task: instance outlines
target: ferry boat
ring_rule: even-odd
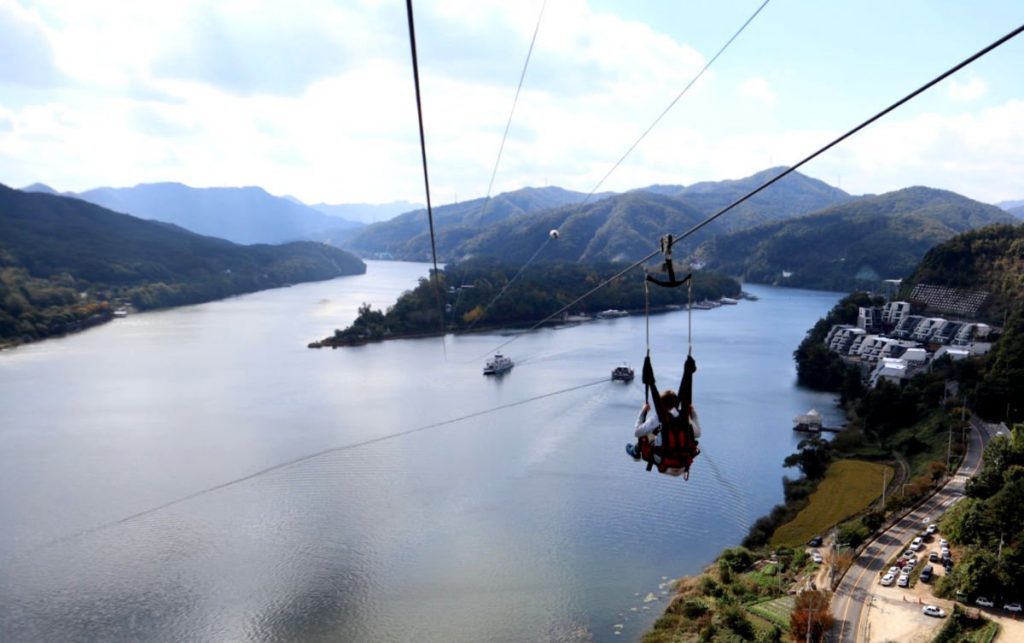
[[[634,379],[634,370],[626,365],[622,365],[613,369],[611,376],[612,381],[618,381],[629,382]]]
[[[511,369],[514,365],[512,359],[497,352],[493,357],[486,362],[483,372],[484,375],[491,375],[503,373]]]

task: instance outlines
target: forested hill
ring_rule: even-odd
[[[567,206],[526,217],[521,217],[496,225],[465,241],[457,249],[458,256],[489,257],[508,262],[525,262],[545,243],[545,247],[537,256],[537,261],[633,261],[649,253],[658,246],[658,239],[664,234],[688,229],[705,217],[702,213],[673,198],[645,191],[637,191],[610,197],[581,206]],[[711,234],[723,231],[723,223],[716,223],[676,248],[677,256],[683,256],[686,248]],[[558,241],[547,242],[550,229],[558,229]]]
[[[694,255],[710,268],[752,281],[818,289],[843,290],[871,287],[881,279],[903,278],[909,275],[929,249],[961,232],[995,223],[1014,222],[1013,217],[997,207],[980,203],[951,192],[922,187],[913,187],[881,195],[863,197],[815,214],[717,237],[702,245]]]
[[[438,253],[443,260],[460,260],[475,256],[485,256],[508,261],[525,261],[541,245],[549,229],[557,227],[568,242],[544,251],[547,260],[618,260],[648,254],[662,234],[679,231],[729,204],[782,170],[776,167],[739,180],[698,183],[688,187],[673,185],[650,186],[622,194],[597,194],[582,203],[586,195],[557,188],[530,188],[496,196],[485,206],[483,199],[434,209]],[[848,193],[796,172],[736,208],[711,231],[730,231],[804,214],[850,200]],[[402,215],[388,222],[375,224],[352,236],[331,236],[331,241],[363,255],[386,252],[397,259],[424,260],[430,256],[430,240],[424,211]]]
[[[854,197],[840,189],[797,172],[793,172],[770,187],[752,197],[729,212],[730,226],[735,230],[807,214],[850,201]],[[715,213],[763,184],[786,169],[782,167],[774,167],[740,179],[698,183],[670,191],[667,186],[656,186],[660,193],[677,198],[706,215]]]
[[[904,295],[909,295],[915,285],[919,283],[988,292],[992,294],[979,312],[984,316],[1001,322],[1005,313],[1024,304],[1024,224],[1004,225],[990,226],[960,234],[929,250],[916,269],[903,283]]]
[[[437,207],[433,211],[438,253],[447,259],[453,248],[463,240],[477,234],[490,225],[516,216],[540,211],[582,201],[587,195],[556,187],[528,188],[497,195],[488,202],[483,198]],[[430,243],[426,209],[404,213],[388,221],[372,224],[344,241],[343,247],[364,255],[387,253],[397,259],[424,261],[430,258]]]
[[[438,333],[442,326],[449,332],[537,323],[582,297],[597,284],[612,279],[607,285],[578,301],[570,313],[592,315],[611,308],[638,311],[642,314],[646,302],[643,275],[638,272],[612,280],[621,270],[621,265],[605,263],[570,263],[535,265],[525,269],[512,281],[519,271],[517,265],[485,260],[474,260],[459,264],[448,264],[439,275],[440,293],[444,301],[439,302],[433,282],[423,277],[416,289],[406,292],[385,312],[362,306],[354,323],[346,329],[337,329],[333,335],[309,346],[314,347],[349,345],[384,339]],[[735,280],[702,270],[693,275],[693,302],[740,296],[740,286]],[[688,288],[651,288],[649,295],[652,309],[686,305],[689,294]],[[440,303],[446,312],[442,320]]]
[[[123,300],[141,309],[200,302],[283,285],[365,272],[365,263],[345,251],[313,242],[297,242],[276,246],[264,245],[242,246],[220,239],[205,237],[168,224],[148,221],[110,211],[78,199],[42,193],[26,193],[0,185],[0,330],[0,340],[33,339],[69,329],[84,316],[103,311],[107,300]]]

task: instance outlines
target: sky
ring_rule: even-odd
[[[381,203],[399,200],[425,202],[406,11],[402,0],[142,0],[0,0],[0,182],[17,188],[39,181],[64,191],[172,180],[198,187],[255,185],[311,203]],[[589,193],[631,145],[755,10],[763,0],[419,0],[414,6],[432,202],[440,204],[485,196],[539,14],[543,17],[491,192],[550,185]],[[600,188],[618,192],[648,185],[734,179],[798,160],[1024,22],[1024,1],[921,0],[837,2],[771,0],[757,17]],[[948,189],[987,203],[1024,198],[1024,36],[1019,36],[800,171],[855,194],[880,193],[916,184]]]

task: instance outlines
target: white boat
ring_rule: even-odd
[[[601,319],[608,319],[621,317],[628,316],[628,312],[622,310],[614,309],[610,309],[597,313],[596,316]]]
[[[622,365],[613,369],[611,376],[612,380],[628,382],[634,380],[634,373],[633,369],[626,365]]]
[[[730,305],[734,305],[738,304],[738,300],[726,297],[723,297],[719,299],[720,304]]]
[[[499,374],[509,370],[515,365],[512,359],[497,352],[493,357],[487,361],[483,370],[483,374],[488,375]]]

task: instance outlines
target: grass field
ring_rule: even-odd
[[[795,601],[794,597],[790,596],[784,596],[779,598],[748,605],[746,609],[752,613],[780,626],[784,630],[788,630],[790,623],[790,616],[794,607]]]
[[[858,460],[840,460],[830,465],[825,477],[811,496],[808,505],[791,521],[779,527],[774,533],[771,541],[772,545],[800,546],[813,537],[823,533],[842,520],[864,509],[881,494],[883,469],[887,472],[886,479],[891,480],[894,474],[892,467]]]

